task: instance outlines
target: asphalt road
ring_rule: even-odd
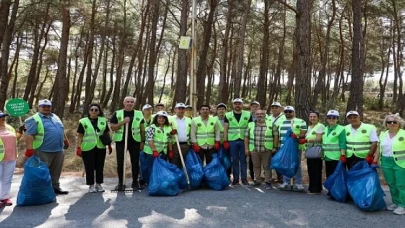
[[[104,186],[108,190],[104,193],[87,193],[87,188],[84,184],[84,178],[74,177],[62,177],[61,182],[62,188],[70,191],[69,195],[57,196],[57,202],[40,206],[21,207],[11,206],[0,209],[0,228],[11,227],[15,228],[24,227],[47,227],[51,228],[60,227],[111,227],[115,228],[124,227],[264,227],[371,227],[405,227],[405,216],[397,216],[388,211],[372,212],[362,212],[352,203],[339,203],[328,200],[325,194],[319,195],[308,195],[304,193],[286,192],[278,190],[266,190],[262,187],[249,189],[239,186],[224,191],[202,190],[187,191],[174,197],[149,197],[146,191],[131,193],[113,193],[109,190],[116,184],[116,179],[106,179]],[[11,198],[15,204],[21,176],[17,175],[13,180]],[[390,197],[385,200],[390,204]]]

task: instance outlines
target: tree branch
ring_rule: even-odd
[[[296,14],[298,14],[297,10],[292,6],[285,2],[285,0],[276,0],[276,1],[285,6]]]

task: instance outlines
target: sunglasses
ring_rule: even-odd
[[[328,116],[327,119],[337,119],[337,117],[335,116]]]
[[[284,111],[284,113],[293,113],[293,111]]]
[[[39,107],[47,108],[50,108],[52,106],[48,105],[43,105]]]
[[[386,121],[387,124],[398,124],[398,121]]]
[[[90,109],[91,112],[98,112],[100,110],[95,108],[94,109]]]

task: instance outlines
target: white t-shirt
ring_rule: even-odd
[[[316,131],[316,134],[320,134],[324,133],[324,125],[320,125]],[[311,132],[312,128],[311,126],[308,126],[308,130],[305,135],[306,136]]]
[[[178,118],[178,116],[176,116],[175,120],[177,123],[177,131],[179,142],[187,142],[188,140],[186,128],[187,127],[186,122],[186,118],[184,117],[181,119]]]
[[[389,134],[387,134],[387,136],[380,142],[382,151],[382,155],[385,157],[393,157],[393,150],[392,148],[393,142],[396,137],[390,138]]]

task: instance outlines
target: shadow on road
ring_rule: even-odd
[[[16,227],[16,221],[21,221],[22,216],[31,218],[29,220],[25,220],[21,227],[35,227],[45,223],[49,218],[51,215],[51,211],[59,205],[59,203],[55,202],[53,203],[36,206],[22,206],[24,207],[15,206],[11,214],[5,219],[1,222],[0,223],[0,227]]]

